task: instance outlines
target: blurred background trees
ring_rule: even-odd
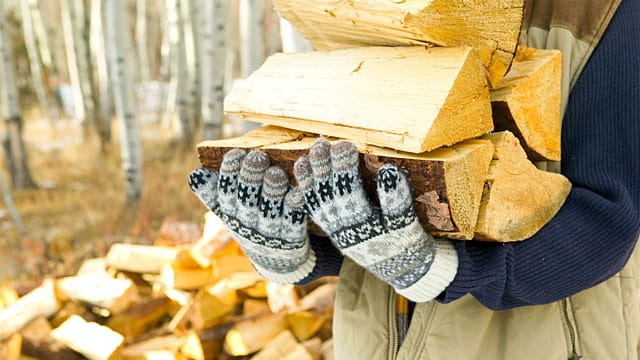
[[[3,229],[23,227],[19,216],[32,211],[23,204],[29,201],[41,213],[51,204],[47,220],[25,219],[24,224],[28,234],[36,223],[45,228],[64,222],[55,216],[82,218],[83,227],[96,225],[94,211],[120,212],[119,217],[136,217],[139,227],[147,213],[163,206],[144,201],[160,196],[164,190],[148,185],[152,178],[168,188],[166,196],[177,203],[190,194],[171,191],[172,175],[168,171],[176,161],[176,186],[188,190],[185,180],[191,166],[197,165],[195,146],[199,141],[238,135],[257,124],[241,124],[225,118],[222,106],[223,98],[233,84],[255,71],[270,54],[281,51],[307,51],[312,49],[276,12],[270,0],[0,0],[0,92],[2,153],[0,190],[4,189],[0,212],[0,240],[12,233]],[[76,204],[67,192],[54,202],[63,175],[52,175],[54,171],[73,179],[64,189],[81,194],[86,206]],[[81,179],[75,175],[83,166],[96,174]],[[199,205],[189,198],[187,204],[172,210],[184,213],[186,208]],[[91,233],[112,231],[104,223]],[[5,214],[11,215],[11,224],[3,220]],[[160,138],[168,140],[159,145]]]

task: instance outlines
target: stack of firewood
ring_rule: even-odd
[[[160,359],[307,359],[311,360],[332,359],[331,322],[337,279],[329,277],[301,287],[271,283],[259,276],[234,241],[230,240],[218,218],[211,213],[207,213],[204,232],[198,241],[189,243],[177,238],[159,237],[153,245],[117,243],[110,248],[106,257],[86,260],[75,275],[46,280],[21,296],[11,286],[0,287],[0,358],[8,360],[29,359],[121,359],[125,360]]]

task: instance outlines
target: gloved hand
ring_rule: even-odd
[[[286,173],[280,167],[270,166],[268,154],[258,150],[253,150],[247,154],[245,150],[233,149],[224,155],[219,174],[204,168],[194,170],[189,176],[189,184],[192,190],[205,206],[221,218],[231,237],[237,242],[261,275],[272,281],[282,283],[295,283],[303,279],[312,271],[316,261],[315,254],[309,245],[306,216],[303,211],[303,194],[296,188],[291,188]]]
[[[321,137],[311,146],[308,156],[298,159],[294,166],[294,173],[299,186],[305,197],[305,210],[313,221],[329,236],[333,244],[345,255],[394,288],[400,294],[413,301],[420,302],[432,300],[446,288],[457,272],[458,258],[450,240],[436,239],[427,233],[420,224],[413,208],[409,185],[405,176],[395,165],[385,164],[379,169],[377,177],[377,191],[380,202],[380,209],[371,205],[363,189],[358,169],[359,160],[355,145],[344,140],[333,145]]]

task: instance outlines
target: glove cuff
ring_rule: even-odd
[[[451,241],[449,240],[435,238],[435,252],[433,262],[428,272],[420,279],[409,287],[397,291],[397,293],[414,302],[424,302],[432,300],[442,292],[453,280],[457,272],[458,264],[458,255]]]
[[[313,270],[316,264],[316,255],[312,248],[309,251],[307,260],[294,271],[283,273],[274,271],[261,266],[254,261],[252,263],[258,273],[266,279],[273,282],[283,284],[291,284],[298,283],[309,275]]]

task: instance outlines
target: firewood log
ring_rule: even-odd
[[[269,342],[265,345],[263,349],[250,359],[255,360],[313,360],[313,357],[309,353],[305,347],[298,343],[292,334],[289,330],[284,330]]]
[[[22,335],[15,333],[2,340],[0,338],[0,358],[10,360],[18,360],[21,354],[21,348],[23,341]],[[0,309],[4,308],[17,301],[19,297],[16,291],[12,288],[5,286],[0,286]]]
[[[116,279],[104,274],[99,274],[95,275],[89,274],[86,275],[75,276],[60,278],[57,283],[60,293],[69,298],[74,300],[83,302],[106,309],[112,314],[120,312],[127,308],[137,297],[136,287],[130,279]]]
[[[178,356],[179,349],[183,342],[178,336],[171,334],[169,335],[157,336],[138,342],[125,345],[120,352],[120,360],[138,360],[169,359],[180,359]]]
[[[533,161],[560,161],[560,135],[561,87],[561,53],[557,50],[547,50],[527,48],[521,48],[506,76],[490,90],[495,131],[509,130],[519,139],[529,158]]]
[[[282,331],[286,329],[285,312],[281,312],[276,314],[270,313],[254,318],[246,319],[238,322],[226,333],[224,344],[224,349],[227,354],[234,356],[242,356],[251,354],[260,350],[273,339]]]
[[[51,331],[51,336],[56,340],[68,346],[91,360],[109,360],[116,359],[119,351],[124,341],[124,337],[118,333],[105,326],[92,322],[87,322],[79,316],[73,315],[58,327]]]
[[[119,243],[115,243],[110,249],[106,256],[106,264],[111,267],[121,270],[139,273],[160,273],[163,266],[173,261],[180,249],[176,247],[153,246]]]
[[[151,328],[159,323],[168,313],[173,305],[172,301],[168,298],[164,296],[158,296],[145,299],[131,306],[125,311],[111,317],[107,320],[106,325],[111,329],[123,335],[126,341],[130,341],[143,334]]]
[[[553,173],[540,170],[528,159],[517,138],[511,132],[505,131],[484,136],[492,141],[496,149],[490,168],[482,200],[475,237],[477,239],[505,242],[523,240],[533,235],[555,215],[566,199],[571,188],[571,183],[561,174]]]
[[[412,154],[355,143],[361,153],[360,170],[365,188],[370,198],[376,201],[375,182],[377,168],[386,162],[393,162],[408,172],[416,212],[421,223],[427,231],[435,235],[458,239],[471,239],[474,233],[482,191],[489,163],[493,154],[493,147],[489,140],[467,140],[446,148],[441,148],[424,154]],[[292,167],[297,158],[307,154],[310,145],[317,136],[271,126],[264,126],[238,138],[215,141],[204,141],[197,147],[202,166],[215,170],[219,169],[223,154],[234,147],[247,148],[259,148],[269,153],[272,163],[282,166],[293,181]]]
[[[470,45],[477,48],[490,80],[494,83],[506,73],[516,48],[521,25],[524,5],[524,0],[496,1],[429,0],[413,1],[385,1],[363,0],[348,1],[330,0],[274,0],[277,9],[316,49],[321,50],[360,46],[379,45],[391,46],[425,44],[444,46]]]
[[[197,360],[210,360],[217,359],[223,355],[223,345],[226,334],[238,320],[230,320],[222,323],[217,324],[212,327],[198,331],[190,330],[183,340],[183,344],[180,348],[180,352],[190,359]]]
[[[45,279],[40,286],[15,301],[0,309],[0,340],[3,340],[16,333],[30,322],[39,317],[48,317],[54,314],[60,308],[60,302],[57,295],[55,281],[50,279]]]
[[[493,129],[488,85],[476,52],[470,47],[450,48],[429,48],[418,47],[368,47],[321,52],[278,54],[270,56],[258,70],[232,89],[224,102],[224,113],[247,120],[348,139],[361,143],[386,147],[413,153],[420,153],[455,143],[487,133]]]
[[[52,325],[43,317],[39,317],[22,329],[21,334],[23,338],[22,347],[22,354],[30,356],[38,359],[57,360],[82,360],[86,358],[81,354],[71,349],[64,344],[51,337]]]

